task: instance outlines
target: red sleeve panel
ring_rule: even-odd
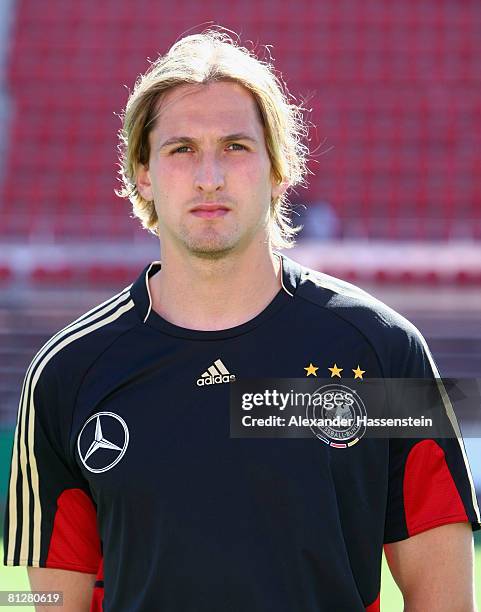
[[[57,508],[54,519],[54,523],[45,567],[70,570],[97,574],[101,557],[100,539],[97,530],[95,506],[89,496],[82,489],[68,489],[63,491],[57,500]]]
[[[469,521],[459,493],[446,461],[445,452],[434,440],[425,440],[416,444],[410,451],[406,463],[403,484],[405,519],[409,537],[421,532],[444,524]]]
[[[476,498],[469,477],[469,468],[463,453],[462,441],[453,437],[444,439],[390,439],[389,444],[389,481],[384,542],[389,543],[402,540],[432,528],[446,524],[460,522],[470,522],[474,530],[479,529],[480,525]]]

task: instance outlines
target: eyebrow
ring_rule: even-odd
[[[159,150],[175,144],[195,144],[199,141],[194,138],[186,136],[173,136],[164,142],[160,145]],[[255,144],[259,142],[254,138],[245,133],[240,132],[238,133],[230,134],[226,136],[219,139],[219,142],[223,143],[241,140],[249,141]]]

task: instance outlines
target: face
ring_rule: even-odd
[[[206,85],[181,85],[168,91],[158,105],[159,112],[154,127],[149,136],[151,150],[148,166],[140,168],[137,178],[138,191],[147,200],[154,200],[159,223],[159,235],[164,253],[168,249],[182,250],[203,258],[218,258],[257,241],[266,243],[268,232],[267,227],[271,198],[280,196],[284,187],[276,184],[271,175],[271,166],[265,143],[263,128],[255,100],[250,92],[240,85],[229,82],[216,82]]]

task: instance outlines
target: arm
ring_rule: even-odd
[[[28,573],[30,584],[32,591],[57,591],[63,593],[63,601],[62,612],[89,612],[92,598],[92,593],[96,578],[95,574],[90,574],[79,572],[57,569],[53,569],[33,567],[28,567]],[[36,606],[36,612],[52,612],[52,606]]]
[[[385,545],[385,553],[392,574],[403,595],[406,612],[477,612],[474,596],[474,562],[472,530],[468,523],[455,523],[445,525],[420,533],[405,540]]]
[[[75,394],[77,386],[70,384],[70,370],[60,370],[57,363],[46,361],[48,352],[45,347],[38,354],[27,371],[20,401],[18,419],[12,452],[10,479],[5,517],[4,562],[6,566],[29,566],[28,573],[32,590],[64,591],[64,612],[88,612],[94,597],[97,602],[101,601],[102,589],[93,588],[98,571],[100,581],[101,544],[98,532],[96,507],[89,486],[69,446],[73,402],[69,397],[70,387]],[[47,612],[55,608],[41,604],[36,609]],[[31,487],[27,486],[31,476]]]

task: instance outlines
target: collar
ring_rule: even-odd
[[[149,287],[148,280],[161,269],[161,261],[154,261],[145,268],[133,284],[130,292],[135,305],[141,319],[145,324],[152,310],[152,298]],[[299,285],[302,271],[301,267],[298,263],[279,253],[276,252],[273,254],[279,258],[281,266],[281,282],[282,290],[293,298]]]

